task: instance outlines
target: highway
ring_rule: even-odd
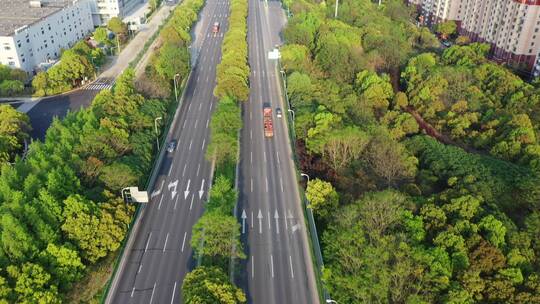
[[[200,15],[201,19],[197,26],[201,28],[200,35],[196,35],[193,48],[201,50],[198,55],[198,62],[193,69],[191,77],[186,86],[184,102],[176,114],[168,139],[176,139],[178,143],[177,149],[172,153],[167,153],[160,167],[159,176],[151,193],[151,201],[143,209],[135,230],[130,236],[130,243],[113,282],[106,303],[181,303],[181,286],[184,276],[195,266],[190,245],[192,227],[202,214],[212,178],[211,165],[205,158],[206,149],[209,141],[209,122],[217,101],[213,95],[213,89],[215,85],[216,66],[220,60],[223,35],[227,28],[228,9],[229,3],[225,0],[208,0]],[[221,23],[221,31],[216,37],[211,33],[211,24],[216,21]]]
[[[319,303],[306,229],[300,199],[286,122],[287,111],[281,93],[276,61],[267,59],[268,53],[276,44],[280,44],[279,33],[286,19],[278,1],[265,2],[257,0],[249,0],[248,31],[248,39],[251,71],[250,80],[251,87],[249,101],[243,105],[243,119],[244,125],[241,136],[241,153],[239,173],[239,188],[240,192],[236,215],[243,226],[242,231],[242,240],[246,249],[247,258],[236,276],[236,281],[247,293],[248,303],[263,304],[314,304]],[[264,104],[268,103],[273,107],[274,138],[265,138],[263,132],[262,109]],[[283,118],[276,117],[274,110],[279,107],[283,109]]]

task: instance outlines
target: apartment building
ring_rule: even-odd
[[[49,65],[51,61],[59,57],[61,50],[69,48],[79,40],[83,38],[94,29],[90,2],[86,0],[73,0],[69,1],[61,0],[34,0],[30,1],[24,0],[0,0],[0,63],[8,66],[22,69],[32,74],[43,67]]]
[[[423,21],[426,25],[431,25],[448,20],[456,20],[460,34],[470,37],[472,41],[486,42],[492,44],[491,56],[494,61],[510,63],[526,74],[536,76],[540,76],[540,0],[408,0],[409,4],[416,5]]]
[[[111,18],[116,17],[123,19],[139,5],[145,2],[144,0],[93,0],[93,10],[94,22],[97,24],[106,24]]]

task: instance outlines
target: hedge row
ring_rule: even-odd
[[[247,29],[247,22],[248,4],[246,0],[231,0],[229,24],[229,29],[224,38],[222,49],[222,58],[220,63],[217,67],[217,84],[214,90],[214,95],[220,99],[227,96],[239,101],[246,101],[249,96],[249,82],[250,68],[248,64]]]

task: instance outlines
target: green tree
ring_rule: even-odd
[[[51,285],[51,275],[48,273],[39,265],[31,263],[25,263],[20,268],[16,266],[8,266],[7,271],[10,276],[15,282],[15,287],[14,289],[17,294],[17,302],[27,304],[35,303],[44,304],[52,304],[61,303],[61,300],[55,285]]]
[[[183,299],[186,304],[235,304],[246,303],[247,300],[245,295],[241,289],[235,286],[230,283],[226,274],[218,268],[214,267],[207,267],[201,266],[186,275],[182,285],[182,291]]]
[[[156,70],[160,76],[169,81],[171,81],[176,74],[180,74],[180,79],[177,81],[181,82],[183,78],[185,78],[189,71],[190,67],[189,68],[190,57],[187,48],[180,47],[171,43],[165,43],[160,49],[155,65]]]
[[[339,197],[338,194],[332,185],[332,184],[316,178],[317,179],[309,180],[306,191],[306,196],[309,202],[309,206],[318,217],[322,220],[328,219],[329,215],[333,213],[337,209],[339,201]]]
[[[28,134],[31,130],[29,118],[26,114],[17,111],[9,105],[3,104],[5,105],[0,105],[0,137],[1,141],[0,146],[0,164],[13,158],[15,152],[22,150],[24,140],[29,138]]]
[[[85,267],[80,258],[76,250],[64,246],[60,246],[50,243],[45,250],[40,255],[42,263],[56,279],[57,285],[64,289],[70,287],[70,284],[82,278]]]
[[[107,25],[108,29],[118,35],[126,35],[128,29],[126,24],[118,17],[113,17],[108,21]]]
[[[106,45],[110,43],[108,36],[107,29],[104,27],[98,27],[94,32],[93,36],[95,40],[99,43],[104,44]]]
[[[441,35],[441,38],[445,40],[450,36],[456,33],[457,27],[457,25],[455,21],[451,20],[443,22],[442,22],[436,25],[436,27],[435,31],[440,35]]]
[[[232,216],[219,214],[215,212],[211,212],[203,215],[193,227],[193,235],[191,241],[191,245],[194,250],[195,254],[208,257],[212,260],[218,261],[232,257],[237,258],[244,258],[245,256],[242,250],[242,246],[240,242],[240,225],[236,219]],[[235,252],[232,252],[233,245],[236,249]]]

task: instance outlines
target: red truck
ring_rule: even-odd
[[[272,108],[270,107],[264,107],[263,110],[263,116],[264,132],[264,136],[267,137],[273,137],[273,129],[272,112]]]
[[[220,27],[220,26],[219,22],[214,22],[212,29],[212,31],[215,37],[215,34],[216,36],[219,31]]]

